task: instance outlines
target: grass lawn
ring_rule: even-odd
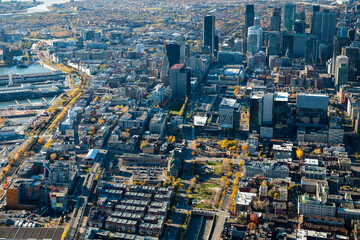
[[[212,207],[207,205],[203,202],[201,202],[201,203],[195,206],[195,208],[210,209],[212,209]]]
[[[170,106],[170,114],[175,115],[179,115],[181,109],[184,103],[184,100],[179,100],[177,101]]]
[[[208,162],[206,163],[207,165],[218,166],[222,164],[223,163],[219,162]]]

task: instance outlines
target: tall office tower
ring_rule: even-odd
[[[342,48],[342,55],[344,55],[348,57],[349,62],[348,81],[356,81],[357,76],[359,76],[360,74],[360,62],[359,58],[360,52],[360,48],[355,47],[351,47],[347,46]]]
[[[352,28],[348,30],[348,35],[351,41],[354,41],[355,40],[356,30],[353,28]]]
[[[294,27],[295,17],[296,8],[296,4],[291,2],[286,2],[284,8],[283,25],[284,30],[288,31],[292,31]]]
[[[281,8],[275,7],[271,18],[270,29],[270,30],[275,31],[280,31],[281,27]]]
[[[212,53],[214,52],[215,42],[215,16],[206,16],[204,17],[203,30],[203,46],[207,46],[210,47],[211,54]]]
[[[172,91],[172,98],[175,98],[184,99],[189,95],[190,91],[191,72],[191,68],[186,68],[185,65],[181,64],[176,64],[171,67],[169,71],[170,79],[170,87]]]
[[[302,11],[298,13],[298,15],[297,19],[304,21],[306,20],[306,16],[304,11]]]
[[[338,88],[338,87],[347,83],[348,77],[349,61],[348,57],[343,55],[338,55],[340,56],[337,56],[335,64],[335,86],[337,90]]]
[[[295,21],[294,26],[294,31],[299,34],[304,34],[305,32],[306,22],[303,20],[299,20],[299,19]]]
[[[313,13],[311,17],[311,34],[315,34],[315,21],[316,13],[320,11],[320,6],[318,5],[313,5]]]
[[[274,97],[273,112],[273,130],[274,138],[278,139],[279,138],[287,138],[292,135],[291,134],[291,112],[289,108],[288,101],[289,94],[286,92],[276,92]]]
[[[254,22],[254,26],[262,27],[261,26],[261,17],[257,16],[256,18],[255,16]]]
[[[343,46],[344,47],[350,45],[350,38],[346,37],[340,37],[336,36],[334,39],[333,54],[333,63],[337,62],[336,61],[337,56],[341,55]],[[332,74],[335,74],[335,64],[333,64],[332,69]]]
[[[333,42],[334,37],[336,28],[336,14],[335,12],[331,12],[327,9],[325,9],[321,12],[317,12],[315,18],[315,34],[322,43],[325,43],[332,44]]]
[[[260,28],[256,26],[248,27],[247,49],[247,53],[248,52],[253,54],[259,52],[262,48],[262,28]]]
[[[275,55],[279,55],[280,49],[281,40],[281,36],[279,32],[269,32],[265,34],[266,50],[267,56]]]
[[[318,128],[326,128],[328,124],[328,115],[327,115],[329,96],[326,94],[311,94],[301,93],[296,95],[296,121],[295,125],[298,127],[309,128],[309,129]]]
[[[244,52],[244,38],[238,38],[234,40],[234,48],[236,52],[239,52],[243,54]]]
[[[290,57],[289,54],[290,56],[293,52],[294,44],[294,34],[292,33],[285,33],[283,34],[282,43],[282,54],[285,55],[287,54],[288,57]]]
[[[250,98],[250,107],[249,126],[249,132],[258,131],[259,133],[260,127],[262,125],[263,105],[263,98],[264,94],[262,93],[258,94],[252,94]]]
[[[160,73],[160,77],[163,81],[164,80],[167,78],[169,70],[169,63],[167,55],[164,55],[164,56],[161,67]]]
[[[165,44],[166,55],[168,59],[169,63],[169,68],[170,68],[175,64],[181,63],[180,62],[180,45],[177,43],[173,41],[166,41]]]
[[[336,36],[346,38],[344,37],[348,37],[348,30],[347,23],[344,21],[340,21],[337,26],[336,32],[337,30]]]
[[[251,95],[250,100],[250,115],[249,128],[250,132],[257,131],[263,136],[272,137],[275,135],[278,137],[289,137],[290,133],[290,126],[289,122],[291,113],[290,115],[288,104],[288,93],[284,92],[268,93],[259,92]]]
[[[314,36],[309,36],[306,38],[306,42],[305,59],[305,63],[308,65],[316,65],[317,63],[319,54],[318,51],[319,46],[318,45],[318,39]]]
[[[255,14],[254,9],[254,5],[246,5],[245,20],[245,24],[244,28],[245,36],[247,37],[248,32],[248,28],[252,26],[254,26]]]
[[[294,34],[293,41],[293,53],[292,51],[293,57],[298,58],[304,58],[306,53],[306,40],[307,36],[304,34]]]
[[[0,29],[0,42],[4,42],[5,40],[5,31],[2,27],[2,29]]]

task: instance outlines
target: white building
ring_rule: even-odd
[[[289,170],[287,166],[285,165],[279,165],[276,161],[266,160],[261,162],[257,161],[251,162],[246,162],[245,167],[245,176],[248,177],[253,177],[257,175],[259,175],[263,176],[267,178],[287,178],[289,175]]]
[[[162,113],[158,113],[153,116],[153,117],[150,121],[149,125],[149,129],[150,133],[155,134],[159,134],[162,136],[164,136],[166,128],[166,122],[167,118],[166,114]]]
[[[336,207],[334,203],[331,203],[325,202],[315,199],[310,198],[308,194],[305,194],[298,197],[298,215],[320,216],[329,217],[335,217],[336,215]]]
[[[219,114],[220,118],[219,123],[219,127],[223,129],[232,129],[234,126],[234,110],[239,108],[240,103],[236,103],[236,99],[233,99],[223,98],[221,104],[220,102],[219,110]]]
[[[343,55],[340,55],[336,57],[335,68],[335,86],[337,87],[346,84],[347,82],[348,77],[349,61],[348,57]]]
[[[247,52],[254,54],[255,53],[259,52],[262,48],[262,28],[255,26],[253,26],[248,28],[248,32],[247,47]]]

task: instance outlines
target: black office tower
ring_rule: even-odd
[[[305,59],[305,63],[308,65],[313,65],[313,66],[317,64],[319,54],[318,51],[319,46],[318,45],[318,39],[314,36],[311,35],[306,38],[306,42]]]
[[[351,47],[347,46],[342,48],[342,55],[344,55],[348,57],[349,61],[348,77],[348,81],[350,81],[352,82],[357,80],[357,76],[359,76],[360,72],[359,70],[360,66],[359,56],[360,54],[360,49],[356,47]]]
[[[215,16],[206,16],[204,17],[203,32],[203,46],[209,46],[212,54],[214,52],[215,40]]]
[[[281,8],[275,7],[273,13],[272,17],[271,18],[270,29],[273,31],[280,31],[281,29]]]
[[[311,19],[311,34],[315,34],[315,19],[316,13],[320,11],[320,6],[318,5],[314,5],[313,8],[313,13]]]
[[[254,12],[254,5],[246,5],[245,20],[245,24],[244,31],[246,38],[247,36],[248,27],[254,26],[255,13]]]
[[[305,32],[306,22],[302,20],[299,20],[299,19],[295,21],[294,26],[294,31],[299,34],[304,34]]]
[[[180,45],[175,42],[171,41],[169,41],[165,43],[166,54],[168,58],[169,64],[169,68],[170,68],[175,64],[181,63],[180,62]]]

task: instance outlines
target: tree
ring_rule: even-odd
[[[274,192],[275,191],[271,190],[269,191],[268,192],[268,197],[273,198],[274,196]]]
[[[296,151],[296,155],[298,159],[301,159],[303,156],[303,152],[299,147]]]
[[[321,149],[319,148],[315,148],[317,149],[314,149],[313,153],[314,151],[314,154],[320,155],[321,153]]]
[[[128,140],[130,137],[130,133],[127,131],[122,131],[120,134],[121,139],[124,141]]]
[[[53,162],[55,161],[53,160],[55,160],[57,156],[56,153],[54,153],[50,155],[50,161]]]
[[[44,141],[43,138],[38,138],[37,143],[41,145],[41,143],[42,145]]]
[[[241,147],[242,151],[247,152],[248,150],[248,145],[244,145]]]
[[[253,230],[257,229],[257,227],[255,223],[251,222],[248,224],[248,229]]]

